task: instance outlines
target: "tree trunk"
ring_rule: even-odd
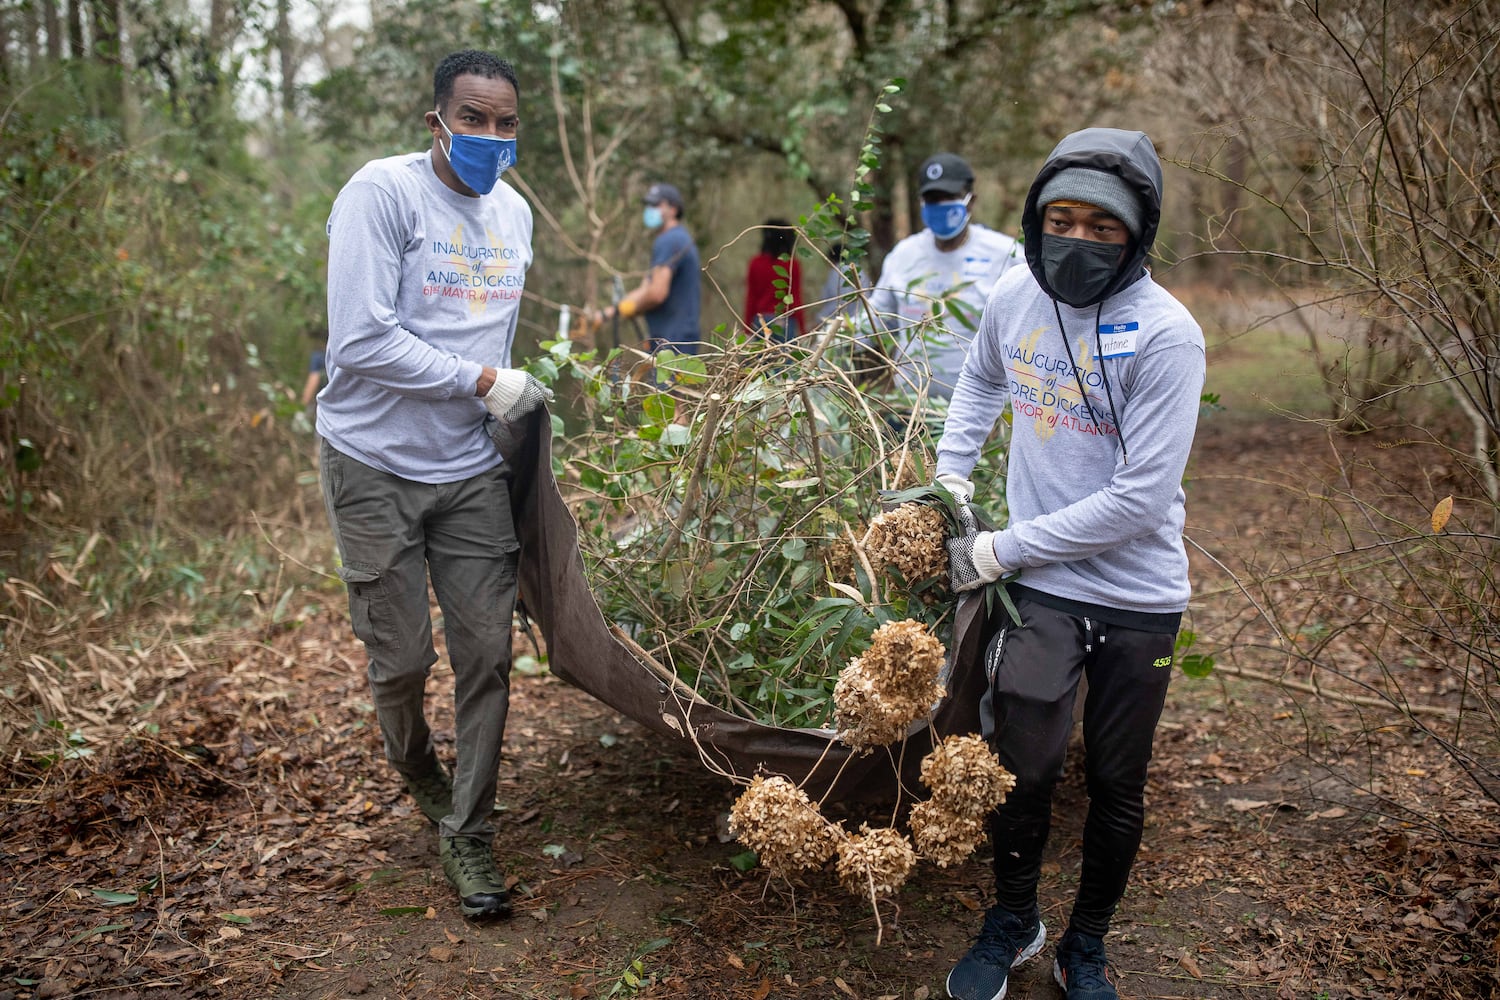
[[[54,64],[62,59],[62,35],[59,15],[57,5],[57,0],[37,0],[41,8],[42,22],[46,38],[46,50],[48,61]]]
[[[68,57],[72,59],[82,59],[85,53],[82,7],[85,0],[66,0],[67,33],[68,43]]]
[[[118,65],[120,60],[121,42],[120,0],[89,0],[92,18],[92,54],[95,60],[107,64]]]
[[[21,15],[20,28],[22,35],[21,42],[25,52],[26,66],[28,70],[34,70],[40,62],[40,54],[39,37],[41,25],[38,20],[34,4],[21,4]]]
[[[207,42],[211,56],[215,61],[229,42],[231,0],[210,0]]]
[[[280,92],[282,123],[284,128],[295,119],[296,107],[295,80],[297,69],[295,53],[295,44],[290,25],[290,0],[277,0],[276,43],[280,74]]]
[[[90,50],[87,58],[116,72],[103,74],[97,88],[90,88],[90,114],[96,117],[105,117],[124,111],[124,75],[121,58],[122,50],[121,0],[89,0],[90,27],[89,36]]]
[[[0,6],[0,84],[9,84],[11,77],[11,68],[10,53],[11,34],[9,12],[7,8]]]
[[[140,134],[142,117],[139,95],[137,94],[133,71],[135,67],[132,33],[126,20],[130,16],[128,8],[123,7],[116,1],[116,40],[119,62],[119,82],[121,133],[123,142],[128,145]]]

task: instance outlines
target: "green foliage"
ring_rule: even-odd
[[[668,358],[657,373],[692,371],[669,386],[624,378],[618,351],[600,357],[558,341],[529,370],[554,384],[579,414],[554,454],[559,481],[570,484],[586,562],[604,613],[671,664],[683,681],[726,710],[781,726],[822,726],[830,720],[832,687],[846,661],[867,649],[870,632],[887,621],[915,617],[942,633],[951,625],[951,602],[938,579],[901,581],[862,557],[864,533],[884,490],[898,482],[930,480],[932,441],[922,412],[912,413],[910,400],[867,394],[855,386],[839,360],[848,357],[853,334],[833,329],[823,344],[769,345],[751,338],[710,356]]]
[[[906,81],[898,78],[885,84],[866,124],[865,135],[857,157],[851,189],[846,203],[833,193],[829,194],[810,215],[801,217],[800,224],[811,240],[824,244],[842,242],[845,248],[844,263],[855,268],[867,256],[871,236],[868,230],[860,226],[857,220],[874,207],[875,190],[871,179],[881,163],[880,150],[882,133],[881,118],[893,112],[889,99],[900,92]]]
[[[1196,633],[1188,629],[1181,629],[1176,638],[1174,648],[1174,656],[1178,666],[1186,676],[1199,678],[1211,675],[1215,665],[1214,657],[1210,654],[1191,651],[1198,641]]]
[[[671,944],[671,938],[660,938],[649,942],[640,948],[604,996],[613,997],[625,994],[633,994],[654,982],[654,978],[645,972],[644,957]]]
[[[296,470],[310,462],[309,438],[290,433],[300,411],[294,395],[306,367],[308,330],[320,328],[323,293],[322,219],[328,209],[315,190],[299,196],[278,193],[243,147],[244,127],[222,113],[222,79],[153,89],[151,76],[132,78],[137,116],[130,120],[98,96],[121,82],[100,65],[70,62],[52,67],[37,86],[17,88],[0,107],[0,357],[0,446],[8,459],[0,469],[0,527],[29,539],[5,571],[43,587],[59,614],[80,603],[125,621],[142,610],[191,606],[197,625],[243,610],[243,593],[275,589],[286,597],[281,561],[245,519],[247,512],[283,506]],[[178,36],[150,21],[142,44],[165,45]],[[266,607],[290,613],[290,602],[270,597]],[[174,52],[157,69],[178,66]]]

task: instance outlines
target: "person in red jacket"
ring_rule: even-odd
[[[800,266],[793,253],[796,237],[795,231],[786,220],[774,218],[765,221],[760,251],[751,260],[747,270],[744,321],[751,332],[783,342],[805,331],[803,316],[802,282]],[[791,297],[790,307],[785,303],[788,293]]]

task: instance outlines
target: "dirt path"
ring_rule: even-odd
[[[734,790],[596,701],[547,676],[517,676],[500,789],[498,852],[519,893],[516,917],[495,926],[464,922],[435,862],[435,835],[401,793],[380,756],[357,649],[336,601],[294,630],[253,637],[225,661],[196,670],[153,715],[160,729],[105,757],[58,764],[46,779],[7,791],[0,849],[0,1000],[40,997],[470,997],[935,998],[987,906],[988,851],[946,872],[924,863],[879,921],[823,872],[791,885],[730,865],[740,848],[719,835]],[[1336,709],[1310,713],[1281,690],[1227,679],[1176,678],[1159,738],[1145,845],[1110,943],[1127,998],[1479,998],[1496,996],[1500,910],[1494,809],[1470,796],[1433,750],[1398,731],[1369,733],[1340,750],[1346,764],[1389,776],[1445,814],[1476,847],[1373,812],[1323,754],[1319,769],[1301,752],[1316,727],[1333,725]],[[1276,489],[1256,492],[1234,478],[1257,438],[1219,439],[1210,426],[1200,440],[1192,531],[1223,541],[1286,522]],[[1047,925],[1060,933],[1077,875],[1084,796],[1075,753],[1059,801],[1042,890]],[[1009,997],[1057,999],[1048,951],[1014,977]],[[1287,440],[1263,434],[1262,464]]]

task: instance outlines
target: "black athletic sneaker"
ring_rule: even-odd
[[[1011,970],[1039,953],[1046,941],[1046,931],[1037,911],[1023,917],[995,905],[987,911],[979,936],[968,952],[950,972],[946,982],[947,994],[954,1000],[1001,1000],[1005,997]]]
[[[440,853],[445,876],[460,896],[460,909],[465,917],[480,919],[508,917],[512,911],[509,894],[497,869],[490,843],[477,838],[461,837],[441,838]]]
[[[1054,979],[1064,989],[1066,1000],[1118,1000],[1113,971],[1108,964],[1102,939],[1069,929],[1058,942],[1054,967]]]

